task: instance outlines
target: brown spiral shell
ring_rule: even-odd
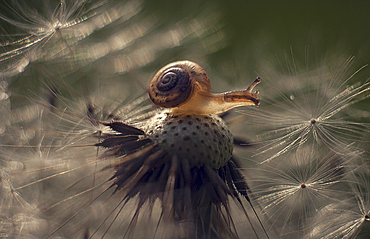
[[[149,89],[149,95],[152,101],[158,106],[166,108],[171,108],[178,107],[188,101],[196,93],[201,90],[208,92],[211,92],[211,88],[209,79],[204,69],[194,62],[186,61],[179,61],[167,65],[158,71],[151,81]]]

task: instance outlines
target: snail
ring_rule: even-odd
[[[259,106],[260,102],[258,95],[258,91],[252,92],[255,86],[262,81],[257,77],[252,84],[247,89],[227,92],[216,94],[211,94],[211,86],[209,78],[204,69],[194,62],[188,61],[178,61],[165,66],[156,73],[150,84],[149,91],[149,95],[153,103],[163,108],[170,108],[172,114],[201,115],[218,114],[239,106],[254,105]]]

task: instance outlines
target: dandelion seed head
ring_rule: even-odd
[[[211,165],[212,168],[217,169],[225,165],[232,155],[233,147],[233,138],[230,131],[222,120],[222,119],[215,115],[205,116],[194,116],[190,115],[184,116],[174,116],[167,112],[168,113],[161,113],[154,116],[146,124],[146,131],[148,136],[152,139],[154,143],[158,143],[160,147],[172,153],[176,154],[180,157],[185,157],[189,159],[190,167],[202,167],[204,164]]]

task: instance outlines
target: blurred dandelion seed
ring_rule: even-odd
[[[320,152],[306,145],[304,149],[302,149],[298,152],[291,152],[276,158],[276,160],[268,162],[259,166],[253,178],[253,192],[264,212],[269,218],[269,224],[272,229],[278,231],[279,237],[302,237],[307,232],[310,220],[320,210],[330,203],[338,203],[349,198],[351,196],[344,191],[347,186],[344,181],[346,177],[354,172],[357,168],[352,168],[358,154],[349,153],[349,154],[342,153],[338,154],[331,152]]]
[[[356,238],[360,232],[361,228],[369,221],[370,205],[369,179],[368,170],[368,165],[363,165],[360,171],[353,174],[348,178],[352,192],[348,193],[351,197],[341,202],[329,204],[325,207],[321,209],[313,219],[310,233],[308,233],[306,238]],[[330,223],[328,222],[327,218],[331,218]]]
[[[3,1],[1,4],[2,12],[0,15],[0,19],[17,30],[15,34],[3,34],[4,39],[9,38],[10,40],[1,44],[3,51],[0,55],[0,61],[5,62],[9,60],[15,60],[16,63],[8,65],[8,69],[2,69],[9,77],[13,76],[12,73],[16,74],[23,71],[30,61],[34,61],[39,59],[50,53],[57,54],[61,51],[60,44],[50,43],[47,52],[41,49],[46,44],[61,30],[75,27],[61,33],[66,40],[71,45],[84,38],[99,27],[97,26],[88,27],[85,23],[83,27],[76,28],[77,25],[85,21],[98,14],[97,9],[107,2],[98,0],[95,5],[84,1],[70,1],[60,0],[58,1],[50,1],[46,3],[37,5],[25,2],[13,1]],[[16,41],[11,39],[16,37]]]
[[[81,79],[85,67],[89,67],[94,62],[110,53],[128,48],[121,42],[127,42],[129,38],[134,38],[133,43],[146,34],[144,30],[140,36],[134,37],[126,23],[142,12],[142,2],[133,0],[129,1],[108,1],[102,0],[82,1],[57,0],[59,1],[46,1],[42,3],[31,5],[25,2],[9,1],[2,3],[4,11],[0,13],[0,19],[6,24],[1,33],[4,39],[10,39],[3,43],[0,57],[1,67],[1,76],[8,81],[21,73],[33,62],[33,66],[37,67],[39,72],[51,72],[61,77],[70,76],[62,79],[69,82],[76,80],[73,73],[77,72],[78,78]],[[119,38],[112,39],[111,26],[122,26],[123,30],[116,33],[127,32]],[[96,44],[94,40],[99,31],[108,32],[107,39],[100,39],[100,45]],[[149,26],[141,26],[141,28],[148,27],[147,31],[154,28],[155,20],[152,16]]]

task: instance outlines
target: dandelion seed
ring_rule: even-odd
[[[285,76],[279,79],[274,79],[274,83],[273,88],[275,92],[270,99],[264,99],[265,104],[262,106],[260,111],[245,113],[251,117],[250,125],[258,125],[258,130],[256,138],[261,144],[256,155],[262,155],[266,158],[262,162],[267,162],[290,151],[298,148],[307,143],[322,145],[333,151],[339,145],[345,146],[353,142],[357,142],[362,140],[365,134],[369,133],[369,124],[360,122],[352,116],[353,114],[348,108],[358,102],[369,98],[370,94],[370,86],[368,82],[351,85],[347,85],[360,69],[347,78],[343,78],[353,58],[349,58],[341,67],[338,71],[333,73],[319,70],[309,74],[292,76],[286,80]],[[276,92],[281,95],[276,96]]]
[[[5,132],[6,126],[7,125],[9,125],[10,107],[10,101],[9,96],[6,92],[6,89],[8,84],[4,81],[1,81],[3,82],[0,82],[0,110],[1,114],[0,119],[0,135]]]
[[[358,154],[337,154],[330,152],[320,152],[307,146],[296,153],[287,153],[273,161],[260,165],[253,181],[253,195],[257,198],[260,205],[268,218],[266,225],[270,225],[271,229],[277,231],[278,237],[301,237],[306,234],[310,219],[316,215],[318,210],[322,209],[331,202],[337,203],[350,197],[345,191],[345,187],[344,178],[355,170],[351,166]]]
[[[361,171],[351,175],[349,185],[352,189],[351,198],[341,202],[329,204],[326,207],[322,208],[312,220],[312,230],[307,236],[307,238],[356,238],[365,224],[368,224],[370,210],[369,177],[367,165],[364,165]]]
[[[25,166],[14,158],[8,159],[9,152],[5,152],[1,149],[0,174],[0,212],[1,210],[0,219],[0,235],[5,238],[12,237],[16,235],[20,237],[32,237],[38,234],[37,230],[45,230],[47,225],[46,221],[42,219],[40,212],[37,207],[35,202],[31,203],[24,198],[16,189],[13,181],[12,180],[12,175],[19,173],[23,168]]]

